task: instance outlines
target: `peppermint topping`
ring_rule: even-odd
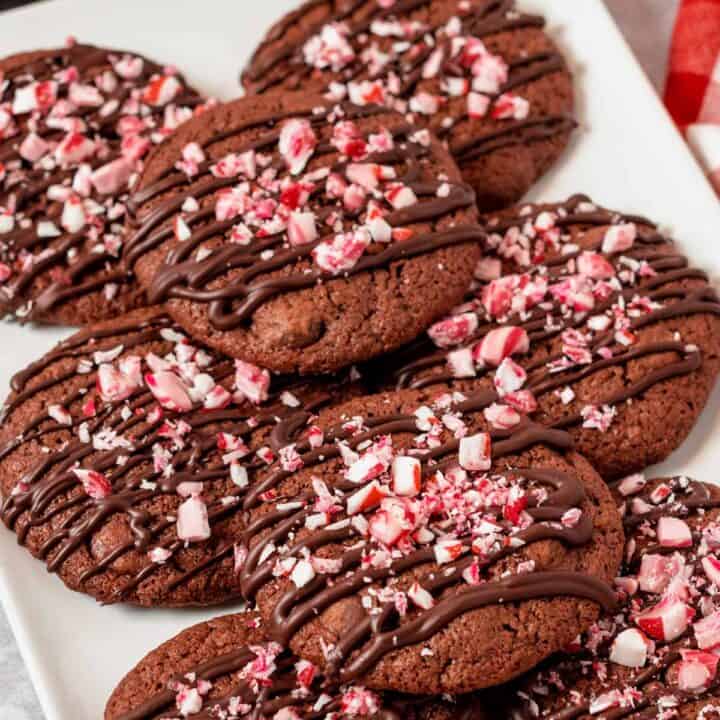
[[[188,208],[185,202],[166,213],[176,242],[191,252],[194,263],[202,264],[208,281],[245,269],[231,296],[240,306],[223,308],[221,320],[210,318],[219,329],[229,330],[250,318],[256,307],[284,291],[311,287],[318,281],[388,264],[405,253],[395,245],[408,242],[408,257],[433,251],[438,230],[426,227],[417,239],[414,224],[438,219],[460,208],[471,209],[474,198],[466,186],[449,182],[445,176],[426,178],[427,158],[431,153],[415,132],[379,108],[380,121],[368,123],[357,108],[329,105],[276,121],[263,147],[214,159],[209,149],[191,141],[182,148],[175,164],[177,183],[184,174],[200,195]],[[185,264],[165,282],[162,269],[150,294],[155,302],[173,295],[177,286],[189,283]],[[144,250],[143,234],[165,221],[151,208],[146,216],[154,219],[130,243],[128,255],[133,263]],[[459,223],[443,233],[452,237],[436,246],[466,241],[479,232],[475,226]],[[218,244],[216,234],[210,240],[196,221],[213,210],[225,242]],[[292,272],[269,278],[269,273],[292,266]],[[160,242],[164,235],[150,232],[152,238]],[[153,196],[153,184],[142,193]],[[216,179],[208,187],[208,173]]]
[[[172,68],[162,68],[137,57],[76,45],[64,48],[33,65],[30,72],[13,71],[5,76],[4,102],[0,103],[0,139],[17,148],[17,154],[4,158],[0,170],[0,235],[4,236],[0,246],[2,303],[21,316],[47,313],[71,297],[82,294],[89,281],[101,280],[99,287],[107,300],[115,299],[120,285],[127,281],[126,274],[114,267],[120,254],[128,194],[150,148],[164,139],[179,123],[192,116],[199,100]],[[95,59],[85,67],[83,60],[90,54]],[[41,276],[50,282],[35,283]]]
[[[275,642],[245,645],[221,657],[210,657],[205,664],[214,667],[216,662],[223,662],[219,678],[213,674],[213,681],[199,677],[199,671],[187,672],[177,680],[170,681],[167,685],[173,699],[174,710],[183,718],[192,718],[199,715],[227,720],[250,720],[259,716],[271,720],[298,720],[311,716],[320,720],[339,720],[343,718],[372,719],[386,709],[395,708],[392,698],[381,696],[358,685],[324,686],[325,679],[316,666],[305,660],[297,659]],[[233,676],[230,694],[219,694],[220,677]],[[249,613],[247,623],[250,628],[260,627],[259,617]],[[171,709],[158,694],[151,699],[167,710]]]
[[[452,101],[465,97],[465,114],[468,119],[480,119],[489,114],[494,120],[523,120],[528,117],[530,106],[526,99],[512,92],[502,92],[512,75],[511,68],[503,57],[490,51],[481,39],[471,34],[474,16],[469,8],[442,24],[433,26],[388,11],[370,22],[368,33],[354,31],[352,22],[332,22],[323,26],[304,43],[299,54],[308,69],[332,74],[327,83],[327,96],[334,101],[348,98],[356,105],[382,104],[418,120],[427,117],[435,129],[443,129],[447,120],[453,126],[458,120],[458,105]],[[419,66],[422,83],[406,83],[404,73]],[[371,79],[357,78],[356,68],[366,67]],[[385,3],[383,9],[391,11],[394,3]],[[419,56],[426,59],[419,65],[415,58]],[[354,78],[346,82],[346,75]]]
[[[616,584],[620,609],[606,614],[568,650],[569,654],[533,676],[529,693],[521,701],[529,708],[531,717],[546,717],[545,697],[550,695],[553,712],[599,715],[622,707],[626,715],[665,718],[667,708],[676,708],[680,715],[685,704],[702,701],[707,691],[716,688],[720,641],[720,610],[716,607],[719,576],[715,570],[718,562],[709,539],[716,537],[718,525],[714,490],[683,477],[651,482],[650,489],[637,476],[622,481],[617,487],[625,516],[628,538],[625,569]],[[631,498],[644,504],[631,503]]]
[[[612,431],[624,403],[629,403],[648,386],[670,376],[687,374],[698,348],[683,341],[681,331],[664,339],[643,339],[642,330],[669,317],[705,312],[692,300],[693,290],[669,294],[657,288],[676,279],[675,272],[663,272],[671,263],[686,266],[685,260],[649,226],[640,226],[578,197],[558,206],[521,208],[514,216],[489,219],[488,255],[478,266],[472,297],[427,330],[433,345],[448,351],[445,357],[447,374],[438,374],[437,380],[485,377],[492,379],[497,397],[486,417],[498,429],[516,422],[514,416],[505,410],[507,406],[523,414],[537,410],[536,392],[555,396],[566,409],[560,412],[549,401],[541,408],[555,419],[603,434]],[[663,367],[613,393],[607,392],[608,402],[587,403],[576,387],[592,372],[625,365],[632,360],[673,352],[677,360],[667,359]],[[432,348],[428,348],[426,361],[397,370],[403,384],[434,378],[429,370],[442,363]],[[687,277],[695,277],[695,270],[687,269]]]
[[[574,505],[548,510],[565,491],[580,502],[583,495],[554,485],[555,480],[537,479],[531,470],[506,470],[493,459],[493,440],[488,432],[469,433],[469,427],[482,419],[482,413],[463,411],[463,395],[438,396],[433,402],[405,414],[374,415],[371,421],[359,416],[344,416],[336,426],[325,428],[320,438],[315,424],[297,432],[292,443],[279,450],[280,464],[272,469],[258,495],[276,514],[269,533],[259,540],[241,570],[242,581],[256,588],[270,577],[288,582],[288,613],[296,602],[318,601],[318,609],[325,607],[324,584],[317,575],[333,575],[328,587],[357,594],[369,618],[387,612],[385,624],[397,622],[399,627],[387,633],[403,632],[403,618],[432,611],[448,597],[443,594],[450,586],[495,587],[491,569],[496,559],[522,549],[528,537],[574,537],[584,543],[589,527],[584,510]],[[536,562],[523,558],[508,565],[507,575],[534,575]],[[333,457],[339,468],[323,475],[317,466]],[[405,571],[434,560],[434,569],[405,575]],[[398,445],[395,433],[413,433],[414,437]],[[283,480],[292,476],[292,489],[287,497]],[[333,547],[334,537],[345,543],[343,552]],[[282,618],[277,624],[278,637],[285,637]],[[437,583],[439,567],[449,583]],[[519,447],[524,447],[522,430],[517,428]],[[308,490],[296,489],[304,476]],[[569,475],[558,483],[575,483]],[[297,531],[308,533],[297,543]]]

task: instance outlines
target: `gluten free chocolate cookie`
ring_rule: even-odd
[[[574,125],[572,78],[554,42],[545,34],[543,18],[518,11],[513,0],[309,0],[279,21],[267,34],[243,74],[242,82],[250,93],[281,92],[298,89],[315,90],[335,99],[347,99],[358,105],[382,103],[431,128],[448,145],[466,180],[477,190],[479,208],[489,210],[513,204],[551,166],[566,145]]]
[[[512,427],[524,414],[549,427],[568,429],[578,448],[604,477],[619,477],[663,460],[684,441],[706,403],[720,367],[720,303],[704,272],[692,266],[675,244],[648,220],[602,209],[581,195],[558,205],[527,206],[487,219],[488,243],[494,250],[477,266],[475,291],[449,317],[430,328],[426,337],[366,373],[376,378],[394,367],[389,383],[401,387],[426,387],[436,384],[465,392],[485,390],[486,418],[497,428]]]
[[[169,313],[191,334],[219,350],[278,372],[326,372],[381,354],[415,337],[464,296],[484,236],[477,224],[473,190],[462,182],[457,168],[439,142],[398,115],[376,106],[361,108],[326,103],[300,94],[243,99],[211,110],[183,127],[151,157],[133,199],[134,218],[126,246],[126,260],[135,267],[153,302],[165,302]]]
[[[203,101],[175,70],[133,54],[69,42],[64,48],[24,53],[0,60],[0,311],[22,318],[77,326],[108,318],[146,304],[142,292],[120,261],[127,195],[148,150],[196,111]]]
[[[489,433],[484,422],[481,397],[406,391],[358,399],[324,412],[308,427],[279,428],[276,438],[285,442],[273,467],[262,473],[244,501],[249,513],[239,561],[242,590],[247,599],[256,600],[271,638],[319,666],[342,683],[362,682],[371,688],[416,693],[465,692],[506,682],[558,650],[596,619],[600,607],[614,601],[608,583],[615,577],[623,544],[621,524],[610,492],[589,464],[572,450],[568,434],[526,422],[508,431]]]
[[[242,528],[241,501],[258,467],[272,461],[273,453],[265,439],[280,419],[298,414],[304,422],[307,410],[327,402],[332,382],[324,382],[321,389],[306,385],[284,385],[256,367],[220,356],[189,339],[164,312],[150,308],[81,331],[13,378],[11,394],[3,409],[0,437],[0,487],[3,522],[16,533],[19,541],[72,589],[89,594],[103,602],[128,602],[147,606],[209,604],[239,595],[234,552]]]
[[[237,720],[263,717],[274,720],[338,720],[344,718],[375,720],[479,720],[485,717],[480,699],[466,698],[456,701],[447,698],[432,700],[374,693],[358,685],[339,687],[328,684],[317,667],[296,657],[276,644],[268,641],[258,613],[247,612],[218,618],[187,629],[147,655],[121,682],[111,696],[105,711],[105,720],[156,720],[181,716],[198,720],[214,718]]]
[[[720,612],[717,605],[717,592],[720,585],[720,510],[719,488],[679,477],[646,484],[641,476],[628,478],[618,488],[629,536],[624,569],[616,584],[621,606],[615,612],[603,616],[594,627],[575,642],[566,653],[527,678],[516,692],[512,718],[626,718],[630,720],[676,718],[683,720],[712,720],[720,716],[720,694],[717,649],[720,645]],[[511,694],[507,691],[502,694],[506,700]]]

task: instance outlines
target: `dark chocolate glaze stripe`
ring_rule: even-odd
[[[682,708],[706,699],[707,705],[717,700],[720,689],[720,682],[715,680],[700,692],[693,693],[681,690],[675,685],[671,686],[666,677],[667,671],[681,658],[680,649],[696,649],[697,645],[691,631],[687,631],[674,641],[658,643],[660,649],[653,653],[657,658],[657,662],[649,663],[647,667],[633,671],[620,682],[603,688],[603,692],[625,687],[639,690],[643,694],[628,707],[613,707],[601,713],[591,715],[589,702],[569,702],[553,712],[534,713],[526,699],[513,707],[513,717],[531,720],[541,717],[547,720],[574,720],[578,718],[600,718],[604,720],[620,720],[629,716],[636,720],[650,720],[659,717],[657,703],[663,697],[671,698],[677,703],[672,707],[683,718]],[[720,496],[703,483],[692,481],[689,494],[683,491],[672,505],[672,512],[681,516],[696,515],[720,507]],[[630,541],[640,525],[668,514],[669,508],[660,506],[648,513],[636,516],[627,514],[624,519]],[[547,665],[548,672],[555,669],[559,680],[563,680],[562,669],[565,662],[570,663],[570,669],[578,669],[583,661],[593,662],[597,659],[590,653],[582,652],[566,660],[561,660],[556,668],[552,662]],[[682,549],[675,548],[669,549],[653,545],[645,548],[643,554],[663,552],[684,553]],[[677,492],[681,478],[676,477],[666,480]],[[568,698],[574,696],[572,685],[565,685],[563,695]],[[651,503],[650,492],[632,496]],[[635,557],[630,574],[635,575],[640,557]],[[628,606],[625,610],[630,614],[632,608]],[[620,483],[613,483],[612,487],[616,488]]]
[[[613,293],[592,311],[593,315],[603,313],[622,297],[627,301],[639,294],[666,305],[631,320],[630,329],[637,330],[662,321],[697,314],[720,315],[720,301],[715,290],[710,286],[688,289],[666,287],[683,280],[708,280],[705,273],[689,266],[686,258],[680,254],[658,254],[654,249],[670,241],[654,232],[637,237],[634,247],[621,255],[640,261],[645,260],[657,274],[639,284]],[[581,380],[605,368],[624,365],[633,359],[673,352],[680,357],[647,374],[643,379],[627,385],[622,392],[606,397],[599,405],[615,405],[637,396],[663,380],[688,374],[699,369],[702,363],[701,351],[679,342],[656,342],[633,345],[626,349],[613,343],[613,330],[606,333],[600,333],[589,346],[594,358],[589,364],[551,372],[545,365],[561,356],[554,356],[526,364],[529,379],[525,387],[539,397]],[[446,364],[447,352],[437,349],[426,335],[397,354],[398,369],[393,373],[398,388],[424,388],[436,383],[451,382],[456,378],[449,372],[425,373]],[[511,316],[506,323],[483,323],[463,347],[469,347],[494,328],[506,324],[525,328],[530,340],[530,357],[534,347],[570,328],[582,328],[588,318],[586,313],[569,320],[560,315],[556,301],[552,312],[545,308],[532,310],[522,317]],[[618,216],[605,210],[592,213],[577,212],[578,203],[590,200],[584,196],[577,196],[556,208],[568,211],[561,219],[564,226],[577,225],[587,228],[612,224]],[[583,422],[580,413],[549,421],[553,427],[566,428]],[[547,263],[551,280],[553,268],[573,258],[572,253]],[[614,355],[607,360],[597,356],[596,351],[602,347],[611,347]],[[611,257],[610,261],[617,271],[622,267],[617,257]],[[477,370],[479,379],[490,374],[491,368]],[[501,232],[513,223],[508,223],[488,229]],[[648,223],[645,219],[628,217],[623,219]],[[586,249],[599,251],[599,241]],[[552,329],[547,329],[548,317],[552,322]],[[522,223],[533,216],[522,216]],[[414,358],[405,364],[405,358]],[[496,393],[491,401],[499,399]]]
[[[0,289],[3,304],[16,311],[32,298],[34,310],[44,314],[73,299],[100,290],[109,283],[124,284],[132,282],[132,274],[120,265],[118,258],[106,251],[100,252],[82,249],[88,241],[86,230],[75,233],[64,232],[57,238],[39,238],[33,227],[25,228],[20,222],[9,234],[0,236],[4,247],[3,258],[12,263],[19,252],[32,250],[41,245],[47,245],[48,253],[26,267]],[[49,173],[40,169],[24,168],[18,173],[8,170],[6,181],[0,187],[0,206],[11,206],[33,221],[46,218],[59,224],[63,204],[48,204],[45,194],[49,187],[69,183],[77,169],[77,163],[66,168],[58,167]],[[49,57],[19,67],[5,74],[6,83],[0,95],[0,102],[11,102],[16,82],[30,76],[38,82],[51,80],[56,73],[70,67],[78,68],[79,82],[92,83],[98,72],[88,75],[91,70],[111,66],[109,55],[123,55],[120,51],[109,51],[85,45],[73,45],[56,51]],[[131,96],[132,90],[147,83],[153,75],[162,74],[163,67],[144,58],[142,71],[130,84],[120,81],[115,91],[104,94],[105,102],[117,101],[118,109],[109,114],[101,114],[102,107],[79,108],[72,116],[81,118],[88,125],[88,134],[102,136],[108,152],[101,159],[91,158],[92,170],[121,157],[121,138],[114,129],[122,114],[122,106]],[[24,127],[19,134],[0,141],[0,163],[14,163],[21,160],[17,148],[25,133]],[[40,119],[35,133],[45,140],[61,140],[64,133],[48,126],[44,119]],[[191,108],[204,101],[186,86],[173,102]],[[33,289],[40,277],[55,269],[61,271],[33,298]],[[152,108],[151,117],[161,122],[165,106]],[[59,87],[58,100],[66,99],[67,85]],[[70,250],[77,252],[71,263],[66,260]],[[105,199],[93,192],[93,199]],[[177,76],[184,86],[184,78]]]
[[[355,80],[367,77],[365,64],[361,59],[362,44],[357,39],[369,31],[373,22],[406,17],[430,4],[431,0],[399,0],[389,8],[382,8],[376,0],[355,0],[347,2],[333,2],[329,0],[311,0],[278,22],[257,49],[243,74],[243,81],[251,92],[262,93],[282,85],[289,89],[301,89],[315,69],[304,62],[303,47],[306,41],[319,32],[327,22],[343,22],[349,27],[348,40],[355,53],[355,60],[341,72],[342,81]],[[577,125],[571,116],[535,116],[531,114],[526,120],[501,121],[497,130],[485,133],[472,132],[468,138],[457,142],[450,141],[450,149],[461,164],[502,148],[549,138],[570,132]],[[516,11],[514,0],[486,0],[473,3],[468,10],[457,14],[463,24],[463,33],[482,39],[499,33],[528,28],[542,28],[545,24],[543,17]],[[441,25],[427,27],[410,44],[410,48],[402,53],[397,51],[381,72],[369,79],[386,79],[392,72],[401,79],[402,85],[396,97],[408,100],[413,95],[422,76],[422,65],[434,48],[426,46],[423,36],[437,32]],[[565,69],[565,63],[558,51],[525,57],[509,65],[509,78],[501,88],[498,95]],[[327,20],[307,27],[305,33],[294,43],[287,41],[288,33],[297,28],[304,14],[319,6],[327,6],[330,12]],[[448,77],[462,75],[462,70],[446,59],[440,72]],[[452,127],[436,129],[441,136],[451,135]]]
[[[613,592],[605,583],[578,573],[545,573],[539,572],[462,589],[455,595],[439,601],[432,609],[423,611],[411,622],[399,625],[394,603],[385,604],[378,615],[364,617],[355,624],[354,630],[337,643],[329,660],[330,673],[347,683],[363,676],[386,654],[395,649],[422,642],[468,610],[499,602],[563,595],[592,599],[606,607],[613,604]],[[433,560],[433,550],[418,549],[382,568],[361,567],[362,548],[347,550],[342,557],[342,569],[331,586],[323,576],[317,576],[301,588],[289,587],[276,603],[268,629],[270,635],[285,647],[301,627],[334,603],[362,591],[368,580],[382,581]],[[316,530],[302,542],[290,542],[289,538],[302,527],[310,510],[305,506],[310,497],[293,498],[303,506],[299,509],[275,509],[261,515],[246,527],[245,545],[268,529],[260,541],[252,546],[241,571],[241,587],[246,598],[252,599],[265,584],[273,580],[274,556],[261,560],[268,548],[288,544],[287,556],[291,557],[302,550],[314,550],[325,545],[352,540],[356,533],[348,524],[342,525],[343,515],[334,518],[333,529]],[[527,543],[553,538],[573,547],[589,543],[593,533],[592,523],[586,515],[575,528],[567,528],[557,523],[567,510],[578,505],[585,496],[583,487],[576,476],[552,470],[509,468],[508,472],[551,489],[542,507],[529,506],[528,511],[538,522],[517,536]],[[356,448],[374,437],[417,432],[416,419],[413,415],[394,415],[368,419],[369,430],[353,436],[337,427],[329,428],[325,435],[326,444],[310,450],[306,442],[298,441],[296,447],[306,468],[310,468],[340,454],[335,440],[344,437],[350,448]],[[494,434],[493,461],[516,454],[539,443],[565,451],[572,446],[567,433],[524,422],[512,431]],[[432,573],[421,580],[421,586],[435,595],[464,582],[461,573],[474,562],[466,556],[447,565],[444,573]],[[458,442],[446,443],[420,456],[425,477],[456,463]],[[255,485],[244,501],[251,508],[262,493],[268,493],[293,473],[277,469]],[[458,404],[456,409],[462,412],[479,412],[488,405],[485,395],[477,394]],[[480,567],[485,567],[515,551],[509,547],[483,560]],[[283,428],[282,424],[275,430],[285,439],[292,439],[294,428]],[[335,480],[332,486],[347,490],[357,487],[348,482]]]
[[[277,669],[266,686],[256,692],[248,682],[238,678],[240,671],[257,656],[251,647],[245,646],[234,651],[202,663],[188,672],[194,674],[198,680],[216,681],[230,675],[236,676],[231,690],[222,696],[206,700],[201,711],[190,716],[195,720],[214,720],[226,710],[232,699],[239,699],[251,708],[240,716],[252,720],[274,717],[281,708],[291,707],[304,720],[320,720],[341,709],[343,689],[329,683],[321,676],[315,677],[310,687],[300,686],[294,667],[298,659],[286,650],[276,660]],[[154,720],[176,712],[175,701],[176,693],[169,689],[157,693],[130,711],[118,716],[113,720]],[[428,701],[422,697],[398,696],[387,693],[379,696],[381,708],[373,715],[362,715],[368,720],[407,720],[411,709],[422,707]],[[461,720],[472,720],[477,717],[470,702],[459,704],[457,717]],[[325,694],[327,701],[318,708],[314,707],[320,696]],[[175,678],[176,682],[188,685],[188,678],[184,675]]]
[[[44,411],[27,420],[20,434],[0,447],[0,461],[22,446],[57,430],[75,431],[84,419],[91,435],[103,428],[133,439],[133,447],[99,451],[77,439],[52,453],[43,456],[20,480],[28,488],[5,498],[0,512],[3,522],[18,533],[18,543],[24,543],[33,528],[48,525],[58,513],[73,510],[67,519],[52,531],[38,553],[52,572],[59,571],[66,559],[82,547],[87,547],[94,533],[115,513],[129,515],[133,538],[89,566],[80,579],[82,585],[123,556],[136,550],[146,551],[154,544],[170,551],[173,555],[183,547],[183,542],[177,539],[164,546],[156,540],[175,523],[163,518],[153,518],[137,506],[159,493],[173,494],[181,482],[228,479],[229,468],[208,460],[217,447],[216,433],[203,430],[208,426],[219,423],[226,432],[246,437],[258,428],[273,426],[280,417],[298,412],[307,413],[327,401],[329,396],[319,392],[306,402],[305,408],[291,409],[277,402],[277,394],[283,389],[281,382],[266,409],[234,405],[222,410],[207,411],[201,407],[178,416],[192,427],[185,449],[176,453],[172,461],[174,472],[169,478],[152,470],[152,446],[159,438],[158,431],[168,417],[168,413],[153,424],[146,421],[143,413],[124,420],[120,411],[126,405],[134,412],[148,410],[156,401],[145,388],[136,391],[126,402],[107,404],[95,418],[76,418],[71,425],[61,425],[50,419]],[[107,330],[89,329],[62,343],[52,352],[14,377],[12,383],[15,394],[2,410],[5,419],[25,401],[75,376],[75,372],[59,375],[37,385],[32,380],[59,359],[79,358],[123,345],[125,352],[143,343],[154,342],[165,343],[165,353],[174,345],[161,337],[162,330],[177,329],[167,317],[159,314],[140,324],[120,325]],[[72,493],[79,484],[71,469],[79,463],[86,469],[105,473],[113,487],[112,495],[95,501],[83,492]],[[234,550],[230,542],[209,560],[183,572],[164,588],[168,592],[198,573],[220,562]],[[121,601],[162,566],[149,561],[116,591],[114,600]],[[238,499],[236,504],[210,503],[207,511],[211,522],[218,522],[240,512],[245,489],[239,488],[231,494]],[[67,408],[81,398],[83,390],[94,386],[97,375],[95,371],[83,376],[82,388],[57,401]],[[232,363],[221,360],[205,370],[219,383],[233,372]],[[143,478],[158,482],[155,490],[141,488],[141,477],[129,476],[137,466],[150,464]],[[261,462],[248,456],[247,469],[253,473]],[[127,462],[118,466],[119,456],[129,456]]]
[[[191,256],[202,243],[231,229],[237,220],[214,222],[212,209],[202,208],[186,219],[192,235],[167,254],[148,291],[150,303],[158,303],[177,298],[209,304],[209,320],[217,330],[231,330],[245,323],[260,306],[282,293],[310,287],[335,276],[315,268],[276,275],[283,269],[299,263],[306,263],[316,246],[333,238],[334,234],[321,236],[313,242],[287,249],[283,233],[255,239],[249,246],[227,243],[200,262]],[[172,236],[172,229],[167,223],[190,196],[199,201],[220,189],[237,183],[237,178],[209,178],[211,163],[206,162],[190,183],[182,173],[169,172],[138,192],[130,205],[135,208],[172,188],[175,193],[138,218],[126,247],[126,259],[131,264]],[[408,208],[391,212],[385,219],[393,227],[436,221],[454,211],[473,207],[475,192],[466,184],[453,184],[447,197],[437,197],[436,193],[442,182],[420,182],[419,163],[428,153],[427,149],[408,138],[417,128],[403,126],[392,133],[396,141],[404,143],[390,151],[369,156],[362,162],[406,166],[405,174],[398,179],[416,192],[419,202]],[[349,270],[343,273],[345,277],[387,266],[398,260],[426,254],[442,248],[484,239],[484,232],[475,225],[458,225],[444,230],[435,230],[419,234],[403,242],[395,242],[375,253],[367,253]],[[263,117],[241,124],[219,137],[212,137],[204,147],[253,128],[269,128],[260,138],[236,149],[239,154],[251,149],[273,152],[280,134],[280,121],[288,116],[269,113]],[[355,108],[343,105],[344,116],[350,118],[382,115],[386,111],[379,107]],[[321,133],[331,108],[320,113],[293,113],[307,118]],[[207,286],[232,269],[243,270],[230,284],[210,290]],[[314,158],[334,151],[331,144],[320,144]],[[319,195],[320,206],[313,208],[319,218],[328,212]],[[262,254],[274,250],[272,258],[263,261]],[[341,169],[348,163],[341,163],[333,169]]]

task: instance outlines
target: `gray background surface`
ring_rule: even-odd
[[[678,0],[605,0],[657,89],[662,92],[665,75],[669,40]],[[0,719],[5,720],[45,720],[6,618],[0,609],[0,709]],[[0,0],[0,10],[23,4],[23,0]],[[10,542],[12,538],[5,536],[1,541]],[[64,35],[62,30],[57,34],[61,39]],[[1,26],[0,22],[0,45],[1,41]],[[42,566],[37,568],[42,573]],[[77,720],[94,720],[82,718]]]

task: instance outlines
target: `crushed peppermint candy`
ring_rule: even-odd
[[[127,287],[126,274],[118,267],[129,194],[151,148],[159,143],[181,123],[205,109],[203,102],[172,66],[163,67],[139,56],[74,44],[55,51],[27,68],[26,72],[12,73],[0,79],[5,102],[0,103],[0,138],[10,150],[0,165],[0,237],[0,298],[5,308],[19,316],[55,320],[69,320],[66,304],[86,295],[98,294],[96,301],[85,306],[84,320],[104,319]],[[17,188],[31,184],[39,189],[37,193],[17,193]]]

